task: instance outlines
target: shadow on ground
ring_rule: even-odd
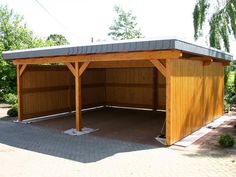
[[[99,130],[90,134],[99,137],[131,142],[159,146],[162,145],[155,140],[155,139],[160,133],[162,129],[165,118],[165,112],[157,112],[141,110],[136,110],[113,108],[101,108],[88,111],[84,111],[82,114],[82,121],[83,127],[87,127]],[[75,115],[69,116],[63,116],[52,119],[32,123],[33,126],[41,127],[60,131],[64,131],[75,127]]]
[[[115,154],[119,153],[135,151],[151,149],[162,147],[164,147],[160,145],[156,145],[141,143],[134,142],[121,139],[115,139],[113,134],[111,137],[104,137],[102,133],[89,134],[80,136],[71,136],[63,134],[62,131],[57,130],[29,124],[14,123],[10,121],[0,121],[0,143],[32,151],[54,156],[68,159],[73,160],[80,162],[85,163],[95,162],[114,155]],[[110,128],[105,131],[111,131]]]
[[[236,160],[236,144],[232,147],[228,148],[224,148],[219,145],[218,142],[220,135],[224,134],[228,134],[233,136],[236,141],[236,130],[234,127],[235,122],[236,124],[236,119],[235,115],[231,115],[233,116],[231,120],[225,122],[215,129],[214,129],[206,135],[201,138],[188,147],[186,148],[179,148],[181,151],[181,149],[187,152],[191,152],[186,154],[188,156],[193,157],[210,156],[214,158],[232,157],[232,159]]]

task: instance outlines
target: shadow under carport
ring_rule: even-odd
[[[112,139],[151,145],[158,146],[164,146],[154,139],[160,134],[165,118],[165,112],[156,112],[144,110],[135,110],[129,109],[113,108],[109,107],[107,108],[103,108],[86,111],[82,112],[82,119],[83,127],[93,128],[98,130],[90,134],[91,136],[95,136]],[[32,125],[38,126],[61,131],[64,131],[75,127],[75,119],[74,115],[70,116],[59,117],[55,119],[51,119],[33,123]]]
[[[28,150],[49,155],[72,160],[80,162],[85,163],[95,162],[114,155],[118,153],[129,152],[143,150],[158,148],[158,146],[156,146],[131,142],[118,140],[96,136],[89,134],[75,137],[63,134],[51,129],[40,127],[30,125],[32,124],[27,124],[15,123],[7,121],[0,121],[0,143],[2,144],[9,145],[14,147]]]

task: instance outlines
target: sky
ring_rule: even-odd
[[[55,33],[64,35],[69,41],[73,45],[80,43],[86,43],[90,42],[93,36],[94,41],[101,40],[112,40],[107,35],[109,31],[109,26],[112,24],[115,17],[115,13],[113,10],[114,5],[119,5],[126,10],[131,10],[134,15],[137,16],[137,21],[143,35],[147,38],[159,38],[168,37],[179,38],[193,43],[193,24],[192,13],[196,0],[136,0],[59,0],[1,0],[0,4],[7,4],[9,8],[12,8],[17,13],[24,16],[24,20],[28,27],[36,36],[45,38],[51,34],[55,34]],[[207,46],[206,40],[204,37],[195,43],[202,45]],[[232,45],[232,51],[236,51],[236,45]],[[37,2],[37,1],[43,5],[47,10],[43,9]]]

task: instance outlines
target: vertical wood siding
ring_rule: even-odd
[[[221,63],[212,63],[208,66],[203,66],[202,61],[184,60],[167,60],[167,94],[169,94],[167,99],[167,131],[166,129],[167,137],[167,143],[172,144],[190,134],[204,125],[208,122],[212,121],[214,118],[223,114],[223,66]]]
[[[220,116],[223,115],[224,111],[224,68],[221,63],[212,63],[211,65],[205,66],[204,67],[204,99],[203,110],[205,117],[205,118],[204,122],[207,123],[211,122],[211,121]]]

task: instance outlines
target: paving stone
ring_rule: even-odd
[[[166,148],[111,139],[93,136],[89,134],[80,136],[71,136],[49,129],[41,128],[28,124],[13,123],[8,121],[0,121],[0,176],[22,177],[38,176],[42,177],[55,176],[72,176],[94,177],[98,176],[109,177],[124,177],[128,176],[143,177],[192,177],[222,177],[232,177],[236,176],[236,163],[231,161],[236,159],[235,151],[220,151],[220,153],[203,153],[192,151],[179,150],[171,148]]]

